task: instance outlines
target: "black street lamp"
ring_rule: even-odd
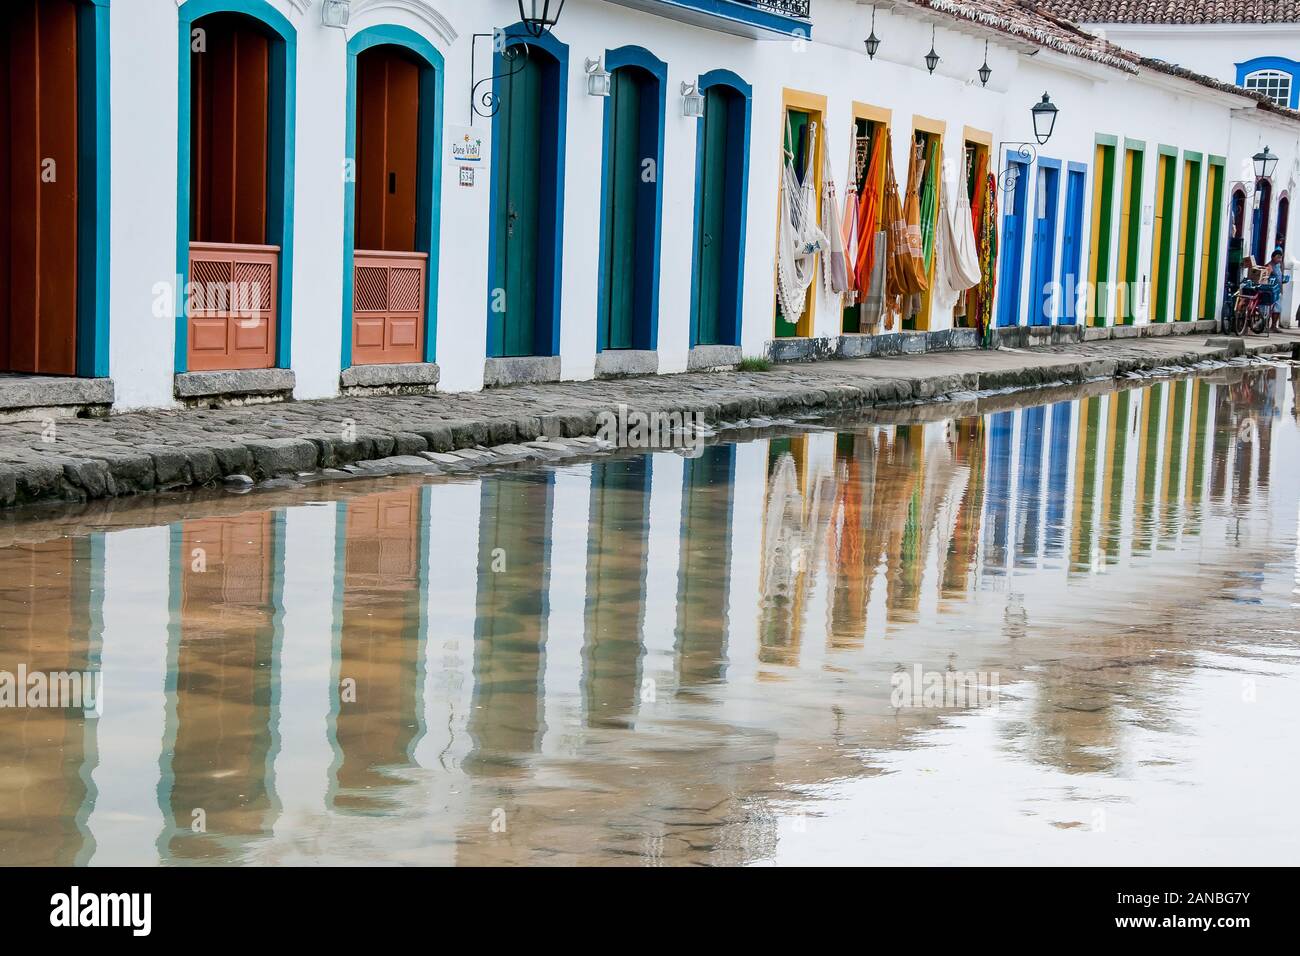
[[[1278,157],[1270,152],[1270,148],[1266,146],[1263,151],[1254,155],[1253,160],[1256,179],[1271,179],[1277,164]]]
[[[980,78],[982,86],[987,86],[987,83],[991,76],[992,71],[987,62],[988,42],[986,39],[984,60],[982,65],[977,72]]]
[[[1045,92],[1040,102],[1034,105],[1031,111],[1032,115],[1035,137],[1040,145],[1046,144],[1052,134],[1059,109],[1050,100],[1049,95]]]
[[[871,31],[868,38],[864,41],[866,49],[868,53],[869,59],[873,59],[880,46],[881,40],[874,34],[874,28],[876,9],[873,4],[872,13]]]
[[[932,75],[941,59],[934,47],[934,39],[935,29],[932,23],[932,40],[931,49],[924,59],[928,70]]]
[[[529,35],[539,38],[551,31],[556,24],[566,0],[518,0],[521,22]]]

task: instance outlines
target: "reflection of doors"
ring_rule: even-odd
[[[427,254],[416,251],[419,124],[420,104],[420,67],[398,47],[380,46],[363,51],[357,58],[357,97],[356,198],[354,274],[353,364],[418,362],[422,356]]]
[[[1054,274],[1056,226],[1058,213],[1059,179],[1059,166],[1043,165],[1040,161],[1035,184],[1033,239],[1032,244],[1031,301],[1030,325],[1049,325],[1052,318],[1052,298],[1050,285]]]
[[[1003,224],[1002,255],[1002,269],[999,286],[999,326],[1013,326],[1018,324],[1021,285],[1022,281],[1024,237],[1024,223],[1028,186],[1027,164],[1012,161],[1008,163],[1009,192]]]
[[[601,311],[603,323],[597,347],[608,349],[633,349],[638,311],[648,308],[653,256],[653,216],[657,174],[646,180],[642,166],[644,159],[658,157],[655,83],[649,74],[634,66],[614,70],[607,119],[608,140],[604,251],[605,270],[601,286]]]
[[[78,72],[77,5],[73,0],[11,0],[0,13],[0,128],[7,132],[0,150],[0,370],[69,375],[76,373],[78,114],[77,88]]]
[[[190,292],[187,367],[191,370],[262,368],[274,365],[279,247],[268,244],[270,146],[269,131],[271,44],[269,38],[242,16],[218,13],[195,22],[204,30],[204,43],[191,54],[191,137]]]
[[[537,284],[540,200],[541,132],[543,69],[531,47],[522,64],[510,67],[516,71],[504,79],[496,130],[501,138],[497,148],[503,169],[498,170],[502,182],[496,227],[498,275],[504,300],[501,309],[492,311],[493,321],[500,322],[499,354],[505,356],[534,355],[537,311]]]
[[[1061,309],[1059,318],[1060,324],[1075,324],[1077,320],[1080,261],[1082,246],[1082,231],[1085,179],[1085,172],[1081,169],[1070,169],[1067,176],[1062,252],[1061,279]]]

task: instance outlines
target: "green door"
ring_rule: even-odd
[[[613,72],[609,120],[610,137],[606,195],[605,273],[602,290],[603,347],[607,349],[629,349],[633,347],[637,264],[637,224],[642,151],[639,147],[644,80],[641,71],[624,67]]]
[[[521,69],[504,79],[496,131],[500,139],[497,153],[504,166],[496,212],[494,253],[498,288],[493,290],[490,341],[495,342],[497,356],[522,356],[535,354],[539,223],[542,67],[535,59],[525,58]]]
[[[695,239],[696,283],[695,293],[696,311],[693,344],[721,344],[721,306],[728,154],[729,100],[722,88],[715,87],[707,91],[704,119],[700,193],[700,208]]]

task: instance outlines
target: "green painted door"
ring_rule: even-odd
[[[727,177],[729,101],[722,89],[712,88],[706,94],[703,136],[703,154],[700,172],[700,210],[695,238],[696,284],[695,295],[696,313],[692,339],[693,344],[721,344],[721,304]]]
[[[807,112],[790,109],[786,115],[786,126],[783,132],[785,150],[794,156],[793,162],[797,177],[804,174],[807,161],[807,135],[810,116]],[[775,329],[776,337],[794,337],[798,335],[798,322],[801,316],[786,317],[777,298]]]
[[[525,58],[521,69],[503,80],[497,134],[500,138],[497,154],[504,166],[496,212],[494,255],[498,288],[493,290],[492,322],[497,325],[489,339],[496,343],[496,356],[522,356],[536,353],[537,286],[539,227],[540,134],[542,67],[534,60]]]
[[[610,129],[606,221],[605,275],[602,289],[603,347],[609,349],[629,349],[633,347],[637,258],[637,219],[642,156],[639,147],[641,123],[642,82],[640,72],[632,69],[620,69],[613,72],[609,119]]]

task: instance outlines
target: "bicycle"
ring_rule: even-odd
[[[1247,280],[1241,283],[1234,297],[1231,333],[1237,336],[1244,336],[1248,327],[1256,335],[1267,334],[1269,315],[1273,299],[1272,290],[1268,285]]]

